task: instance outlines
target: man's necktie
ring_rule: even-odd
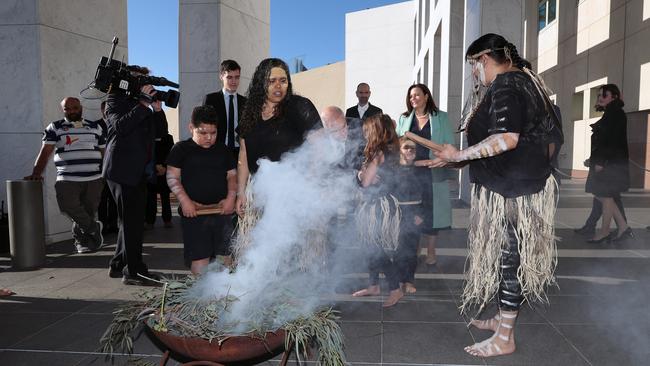
[[[227,146],[232,149],[235,147],[235,143],[234,120],[235,117],[234,112],[234,108],[233,95],[229,95],[229,105],[228,114],[227,137]]]

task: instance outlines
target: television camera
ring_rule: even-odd
[[[179,85],[163,77],[159,77],[148,75],[148,69],[134,65],[128,65],[120,61],[113,59],[114,52],[118,42],[118,38],[114,37],[112,41],[112,46],[108,57],[102,57],[97,69],[92,87],[106,93],[117,92],[121,92],[136,99],[143,99],[149,102],[158,100],[164,102],[166,106],[173,108],[177,107],[180,96],[179,92],[171,89],[167,91],[157,90],[154,95],[149,95],[141,92],[141,87],[148,84],[158,86],[167,86],[178,89]]]

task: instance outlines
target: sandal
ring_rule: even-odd
[[[482,329],[489,329],[488,326],[494,325],[493,320],[497,322],[497,326],[493,335],[489,338],[483,341],[464,348],[466,352],[474,356],[481,357],[490,357],[509,354],[514,352],[516,348],[514,340],[514,326],[517,316],[517,312],[509,312],[501,311],[494,318],[480,321],[471,320],[469,324],[479,327],[478,321],[483,323],[481,325],[487,327]],[[496,319],[498,315],[498,321]]]

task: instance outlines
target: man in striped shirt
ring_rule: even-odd
[[[42,180],[42,174],[53,152],[57,173],[57,179],[55,185],[56,196],[60,211],[73,221],[72,230],[76,252],[85,253],[98,249],[103,245],[102,226],[100,222],[95,219],[103,188],[103,181],[101,175],[101,168],[103,152],[106,144],[106,132],[102,126],[95,121],[86,120],[82,118],[82,107],[79,99],[72,97],[66,97],[61,103],[64,119],[50,123],[46,128],[43,135],[43,143],[30,176],[24,178],[28,180]]]

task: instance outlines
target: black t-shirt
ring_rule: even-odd
[[[191,138],[177,143],[176,143],[171,150],[167,159],[167,165],[181,169],[181,182],[185,191],[193,201],[204,204],[216,204],[227,196],[227,184],[226,175],[229,170],[236,169],[236,163],[232,156],[232,154],[223,143],[217,142],[211,147],[206,149],[198,145]]]
[[[515,197],[538,192],[543,188],[552,168],[548,156],[548,132],[544,124],[547,114],[543,100],[529,76],[522,72],[508,72],[498,75],[489,88],[481,104],[467,127],[467,138],[470,146],[478,143],[493,134],[510,132],[519,133],[519,140],[516,148],[496,156],[470,161],[470,181],[483,186],[506,197]]]
[[[254,128],[246,133],[242,136],[245,140],[247,159],[249,171],[254,174],[259,167],[257,163],[258,159],[263,158],[267,158],[272,161],[279,161],[283,154],[301,145],[305,138],[306,133],[320,124],[320,118],[316,109],[310,100],[301,96],[293,95],[286,106],[286,110],[282,116],[272,118],[266,121],[259,119]]]

